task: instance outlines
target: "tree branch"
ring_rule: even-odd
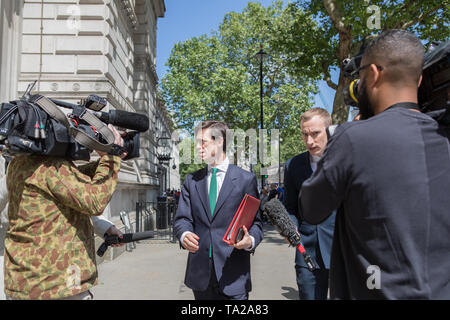
[[[394,16],[395,17],[397,17],[403,13],[408,9],[406,8],[412,7],[416,5],[416,1],[412,0],[405,0],[402,6],[400,7],[396,10],[390,10],[388,14],[389,18],[386,20],[389,21],[392,19],[394,22],[395,20]]]
[[[443,4],[439,4],[439,5],[433,8],[426,12],[424,12],[419,15],[414,19],[407,22],[400,22],[395,25],[395,28],[406,29],[420,22],[427,17],[435,12],[440,9],[445,9],[445,5]]]
[[[341,12],[340,12],[336,2],[336,0],[323,0],[323,4],[335,27],[338,31],[339,33],[343,33],[345,34],[349,33],[349,29],[348,29],[343,21]]]
[[[323,60],[321,64],[324,74],[324,79],[330,88],[337,90],[338,89],[338,85],[334,83],[331,79],[331,74],[330,76],[329,68],[328,64],[324,61]]]

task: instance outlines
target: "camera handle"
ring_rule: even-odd
[[[122,156],[123,153],[128,151],[127,150],[127,149],[118,145],[114,144],[113,144],[109,152],[107,153],[111,155]]]

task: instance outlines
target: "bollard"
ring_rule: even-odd
[[[167,229],[168,227],[168,206],[167,197],[158,197],[157,200],[158,201],[157,206],[157,215],[156,219],[157,229]]]

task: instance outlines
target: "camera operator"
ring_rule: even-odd
[[[360,86],[357,97],[362,120],[344,124],[338,128],[332,137],[313,176],[304,182],[299,197],[300,216],[310,223],[317,224],[325,220],[333,209],[339,208],[336,218],[336,228],[331,260],[330,279],[330,295],[332,299],[450,299],[450,234],[450,149],[449,140],[437,122],[427,115],[418,112],[417,93],[420,82],[424,58],[424,50],[420,41],[411,33],[401,30],[387,30],[375,39],[366,49],[359,68]]]
[[[2,175],[3,173],[2,171],[0,174],[1,178],[0,179],[0,300],[5,300],[4,291],[3,265],[4,255],[4,240],[6,235],[6,231],[8,228],[8,219],[7,215],[8,207],[8,196],[6,186],[6,175]],[[4,162],[4,158],[0,155],[0,163],[1,163]],[[0,168],[2,165],[0,164]]]
[[[111,199],[116,186],[121,159],[126,157],[126,152],[120,157],[97,151],[100,156],[98,161],[78,168],[72,161],[62,158],[34,155],[15,156],[7,168],[7,186],[9,197],[9,227],[5,241],[5,293],[8,299],[88,299],[93,297],[88,290],[97,283],[97,271],[95,257],[95,248],[91,216],[100,216]],[[108,125],[114,134],[115,144],[122,146],[123,140],[120,133]],[[119,231],[112,225],[107,232],[120,235]]]

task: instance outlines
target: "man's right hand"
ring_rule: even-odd
[[[192,233],[189,233],[185,235],[185,236],[182,243],[183,247],[191,253],[195,253],[198,251],[199,247],[198,243],[199,239],[199,238],[196,234]]]
[[[115,140],[114,143],[115,144],[119,146],[123,147],[124,143],[122,136],[126,136],[126,132],[120,132],[115,129],[110,123],[108,126],[108,128],[113,132]],[[108,154],[97,150],[97,153],[101,156]],[[125,152],[120,156],[123,160],[127,155],[127,152]]]
[[[289,238],[284,237],[285,242],[290,245],[291,244],[289,240],[287,239]],[[297,228],[296,232],[299,238],[301,238],[300,234]]]

